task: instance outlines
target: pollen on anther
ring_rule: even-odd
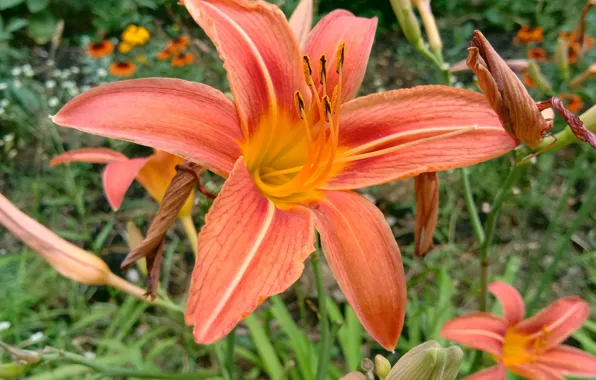
[[[336,67],[336,72],[337,74],[341,74],[343,67],[345,56],[345,43],[341,42],[337,50],[336,55],[337,66]]]
[[[340,86],[336,85],[333,90],[331,101],[332,109],[334,115],[337,111],[338,97],[339,87]]]
[[[299,116],[301,119],[305,119],[306,115],[305,114],[305,107],[304,100],[300,92],[296,91],[294,95],[295,106]]]
[[[332,113],[332,108],[330,100],[328,95],[324,95],[322,99],[323,101],[325,114],[325,118],[326,122],[330,122]]]
[[[327,62],[326,54],[322,54],[319,59],[319,64],[320,84],[322,85],[326,85],[327,80],[327,70],[326,66]]]
[[[305,80],[308,85],[312,80],[312,68],[310,58],[308,55],[304,55],[303,58],[303,69]]]

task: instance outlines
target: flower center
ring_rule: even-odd
[[[313,101],[308,106],[299,90],[294,93],[295,108],[298,118],[282,113],[262,117],[254,135],[247,139],[243,147],[246,164],[255,182],[262,193],[282,208],[298,203],[309,203],[322,197],[318,189],[331,177],[341,169],[342,165],[335,162],[340,151],[338,147],[339,125],[339,106],[341,97],[342,75],[345,53],[345,44],[341,42],[336,53],[336,71],[338,82],[331,97],[327,93],[327,58],[324,54],[319,57],[318,66],[321,89],[321,94],[314,81],[311,61],[308,55],[303,56],[303,64],[304,78],[311,92]]]
[[[509,327],[506,333],[503,344],[502,360],[506,367],[535,362],[537,357],[543,354],[547,348],[549,331],[545,328],[533,335],[523,335],[516,331],[515,327]]]

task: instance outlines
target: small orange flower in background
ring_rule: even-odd
[[[172,66],[177,67],[182,67],[186,65],[189,65],[193,63],[195,59],[194,55],[190,53],[182,53],[172,59],[171,64]]]
[[[568,110],[574,113],[576,113],[581,110],[584,106],[584,104],[580,95],[574,94],[560,94],[560,98],[566,103]]]
[[[156,58],[161,61],[168,59],[171,55],[171,53],[167,50],[163,50],[159,52],[158,53],[156,57]]]
[[[441,337],[487,352],[497,361],[497,365],[474,374],[463,380],[504,380],[507,370],[524,378],[534,380],[562,380],[564,375],[587,376],[596,376],[596,357],[573,347],[562,344],[575,330],[579,329],[589,316],[590,310],[588,303],[577,297],[563,297],[533,316],[525,319],[525,305],[522,297],[511,285],[501,282],[492,282],[488,289],[500,302],[504,316],[499,316],[485,312],[477,312],[452,319],[442,326]]]
[[[190,42],[190,37],[186,36],[181,36],[171,41],[170,41],[167,46],[165,50],[169,51],[173,53],[181,52],[187,48]]]
[[[533,42],[543,42],[543,31],[541,27],[531,28],[528,26],[522,26],[518,31],[516,36],[515,41],[522,44],[527,44]]]
[[[545,49],[538,47],[533,47],[535,48],[531,48],[528,52],[528,57],[537,61],[545,61],[547,57],[547,53]]]
[[[531,88],[535,88],[536,86],[536,84],[528,74],[524,74],[523,79],[524,84],[528,87]]]
[[[109,40],[104,40],[98,43],[89,43],[86,50],[88,56],[92,58],[97,59],[108,56],[113,52],[114,46]]]
[[[136,70],[136,66],[133,62],[126,61],[113,62],[115,63],[110,64],[109,68],[109,72],[113,75],[119,77],[129,77],[134,74]]]

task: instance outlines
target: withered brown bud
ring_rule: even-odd
[[[198,183],[201,175],[205,169],[194,163],[188,161],[177,167],[177,173],[170,184],[148,230],[146,238],[126,257],[122,264],[122,268],[126,268],[136,261],[142,258],[146,258],[147,262],[147,271],[149,274],[149,281],[147,294],[152,297],[156,297],[157,284],[162,256],[164,239],[165,235],[167,231],[177,218],[178,213],[183,206],[194,187]]]
[[[555,97],[537,104],[531,97],[522,83],[505,62],[498,54],[480,31],[476,30],[470,45],[467,64],[474,72],[478,78],[479,85],[491,106],[497,114],[505,130],[513,137],[533,149],[537,148],[543,140],[548,130],[552,128],[552,121],[544,118],[541,111],[551,107],[564,118],[577,138],[589,144],[596,149],[596,135],[586,129],[581,121],[565,108],[560,100]]]
[[[433,237],[438,219],[439,207],[439,185],[437,173],[431,172],[429,173],[423,173],[415,177],[416,208],[415,241],[415,254],[418,256],[423,256],[429,251],[434,248]]]
[[[491,106],[497,114],[505,130],[513,137],[532,148],[538,147],[546,131],[551,127],[542,116],[534,101],[521,81],[494,49],[481,32],[477,30],[472,40],[466,65],[471,68],[478,78],[479,85]]]

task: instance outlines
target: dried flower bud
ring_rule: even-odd
[[[480,31],[475,31],[475,35],[472,40],[467,61],[468,66],[474,71],[478,78],[479,85],[491,106],[497,114],[506,131],[513,137],[532,148],[537,147],[543,139],[544,134],[551,126],[544,119],[535,103],[520,80],[493,48]]]
[[[439,185],[437,173],[432,172],[428,173],[423,173],[415,177],[414,181],[415,185],[416,203],[415,245],[415,254],[418,256],[423,256],[429,251],[434,248],[433,240],[433,236],[438,219],[439,205]]]
[[[409,0],[390,0],[392,6],[401,28],[408,41],[418,50],[425,49],[424,42],[422,38],[419,22],[412,8],[411,1]]]
[[[544,76],[541,71],[540,67],[537,62],[533,60],[529,60],[529,63],[527,73],[528,75],[536,85],[539,90],[543,93],[547,94],[552,95],[552,86]]]
[[[0,346],[9,353],[15,358],[28,363],[36,363],[40,361],[41,357],[39,353],[35,351],[21,349],[16,347],[11,346],[1,341],[0,342]]]
[[[508,60],[504,60],[509,67],[512,71],[518,74],[526,74],[528,67],[528,59],[510,59]],[[467,64],[467,60],[462,60],[453,65],[450,70],[452,73],[470,70]]]
[[[381,355],[376,355],[374,359],[375,367],[375,372],[378,377],[382,380],[386,378],[388,375],[391,369],[391,365],[389,361],[384,357]]]
[[[556,47],[554,55],[554,59],[562,78],[565,80],[569,80],[569,65],[568,48],[568,44],[564,38],[559,38]]]

